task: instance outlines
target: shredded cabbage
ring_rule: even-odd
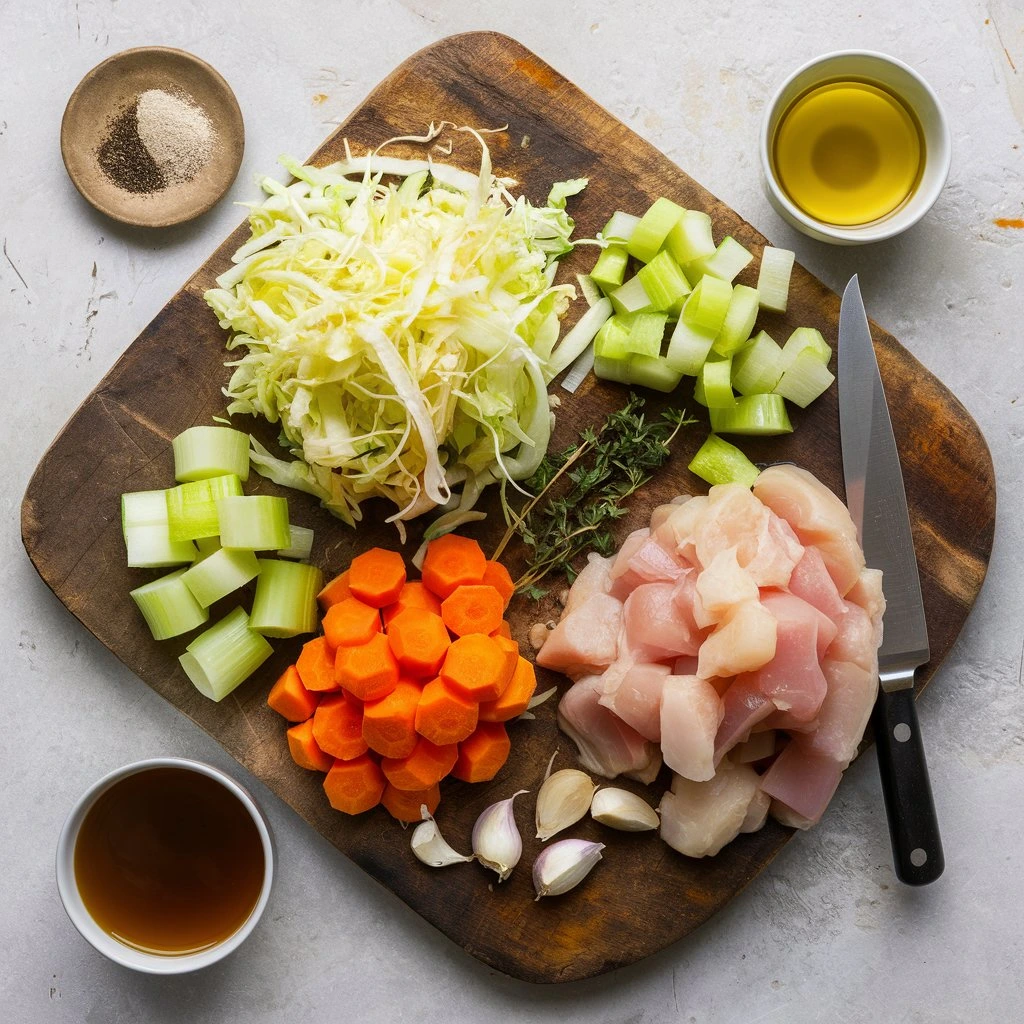
[[[398,507],[388,521],[398,525],[435,508],[446,509],[445,525],[479,517],[471,509],[486,484],[522,480],[533,474],[547,449],[553,419],[546,390],[561,319],[576,293],[572,285],[554,283],[557,259],[571,250],[572,223],[565,200],[587,186],[586,178],[556,183],[542,208],[508,192],[515,183],[492,175],[488,148],[477,131],[469,130],[482,146],[479,174],[431,162],[367,155],[324,167],[303,166],[288,157],[281,161],[297,180],[288,186],[267,178],[261,184],[268,197],[250,209],[251,236],[205,297],[230,335],[228,349],[243,349],[226,390],[229,414],[257,414],[281,426],[280,442],[292,458],[277,457],[253,439],[252,463],[259,472],[283,485],[307,491],[348,524],[359,522],[364,499],[383,496]],[[432,125],[427,135],[401,141],[430,142],[440,131]]]

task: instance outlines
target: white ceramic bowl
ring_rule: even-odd
[[[934,204],[947,179],[951,156],[950,135],[945,115],[933,90],[912,68],[893,57],[873,51],[845,50],[823,55],[800,67],[783,82],[767,105],[760,136],[760,157],[766,193],[775,210],[793,227],[818,240],[839,244],[852,245],[878,241],[897,235],[919,221]],[[773,136],[780,119],[792,102],[809,89],[829,81],[849,78],[869,79],[887,87],[911,108],[919,120],[925,138],[925,163],[922,178],[912,196],[889,216],[865,225],[839,226],[828,224],[809,216],[791,201],[781,187],[771,166],[770,149]]]
[[[107,958],[123,966],[145,973],[165,975],[187,973],[210,965],[224,958],[242,944],[255,927],[269,899],[274,870],[273,843],[268,823],[249,793],[226,774],[206,764],[182,758],[155,758],[129,764],[113,771],[96,782],[77,802],[65,822],[58,841],[56,860],[56,872],[58,888],[63,905],[71,921],[86,940]],[[180,768],[200,773],[218,782],[241,802],[251,817],[259,833],[264,855],[264,876],[258,900],[246,921],[230,936],[215,946],[196,953],[180,955],[161,955],[144,952],[119,942],[98,926],[83,903],[75,881],[74,852],[79,830],[86,815],[98,798],[114,784],[131,775],[148,770],[165,767]]]

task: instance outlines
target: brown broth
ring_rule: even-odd
[[[264,855],[260,835],[246,807],[219,782],[203,774],[183,768],[158,767],[127,776],[102,794],[85,816],[74,848],[75,881],[86,909],[101,928],[120,942],[143,951],[165,955],[183,955],[209,948],[229,937],[246,921],[258,901],[264,875]]]

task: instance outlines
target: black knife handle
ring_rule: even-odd
[[[910,885],[923,885],[935,881],[944,871],[944,859],[912,687],[888,692],[880,691],[873,715],[875,741],[893,851],[895,871],[901,881]]]

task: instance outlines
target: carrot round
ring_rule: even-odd
[[[420,791],[425,790],[438,783],[452,770],[458,755],[458,747],[454,744],[439,746],[421,737],[417,741],[415,748],[408,756],[399,759],[383,758],[381,762],[381,768],[386,778],[395,788],[410,791]]]
[[[425,553],[422,569],[422,580],[429,590],[444,600],[459,586],[481,583],[486,569],[486,559],[478,543],[470,539],[450,534],[446,534],[430,542]]]
[[[321,589],[317,596],[318,603],[325,611],[333,605],[351,596],[351,592],[348,583],[349,571],[345,570],[334,578]]]
[[[295,665],[290,665],[275,683],[269,692],[267,699],[268,706],[290,722],[302,722],[310,718],[319,703],[320,695],[308,689],[304,686]]]
[[[519,646],[517,642],[499,633],[491,637],[494,641],[504,653],[506,660],[507,681],[510,683],[519,661]]]
[[[450,643],[448,631],[441,617],[425,609],[409,608],[392,618],[387,634],[390,647],[402,670],[416,677],[431,677],[436,675],[447,653]]]
[[[308,690],[321,692],[339,689],[335,674],[335,656],[325,637],[319,636],[305,643],[300,653],[295,666],[304,687]]]
[[[475,730],[478,720],[478,703],[466,697],[449,686],[440,678],[435,678],[424,687],[415,712],[415,731],[436,745],[458,743],[466,738]]]
[[[440,802],[440,790],[437,784],[421,791],[413,791],[401,790],[388,783],[385,788],[380,802],[391,815],[401,822],[419,822],[421,818],[421,806],[425,804],[430,814],[435,812]]]
[[[373,607],[378,609],[396,601],[406,581],[406,571],[404,559],[399,552],[376,547],[353,558],[349,568],[348,585],[353,595]]]
[[[495,638],[479,634],[471,634],[457,639],[451,644],[439,674],[447,684],[458,692],[475,701],[495,700],[499,697],[510,680],[514,667],[507,655]]]
[[[335,671],[338,684],[362,701],[372,701],[385,696],[395,688],[399,679],[399,667],[389,645],[388,638],[378,632],[365,644],[349,647],[339,647],[336,654]]]
[[[459,744],[457,760],[451,774],[462,781],[473,783],[492,780],[507,760],[511,746],[505,727],[502,723],[481,722],[472,735]]]
[[[334,604],[328,609],[323,619],[324,634],[332,647],[354,646],[367,643],[382,629],[379,611],[356,597],[349,597]]]
[[[495,700],[479,704],[479,720],[483,722],[506,722],[526,711],[537,685],[534,665],[525,658],[517,657],[517,666],[508,685],[502,694]]]
[[[491,634],[500,628],[504,609],[504,603],[500,593],[493,587],[482,584],[458,586],[442,603],[442,616],[444,623],[451,632],[457,636],[463,636],[473,633]]]
[[[312,736],[323,751],[340,760],[350,760],[366,753],[368,746],[362,735],[362,710],[346,698],[345,694],[331,694],[323,699],[314,714],[312,721]]]
[[[420,608],[441,615],[441,600],[434,594],[420,581],[407,581],[401,590],[396,601],[381,610],[385,628],[389,626],[391,620],[398,614],[408,608]]]
[[[502,620],[497,630],[490,635],[495,636],[502,636],[508,639],[512,639],[511,627],[509,622],[506,620]]]
[[[508,604],[515,591],[514,583],[508,570],[502,563],[491,560],[486,562],[486,564],[482,582],[498,591],[502,598],[504,608]]]
[[[346,761],[336,760],[324,779],[323,786],[332,807],[339,811],[353,815],[372,809],[380,802],[386,783],[380,768],[369,756],[365,755]]]
[[[288,729],[286,734],[290,754],[295,763],[304,769],[326,772],[330,769],[334,762],[334,758],[320,749],[314,738],[312,732],[312,720],[309,719]]]
[[[385,757],[400,758],[408,756],[414,749],[418,739],[415,727],[417,708],[421,694],[420,686],[408,680],[401,680],[392,692],[379,700],[368,702],[363,706],[362,735],[371,750]]]

